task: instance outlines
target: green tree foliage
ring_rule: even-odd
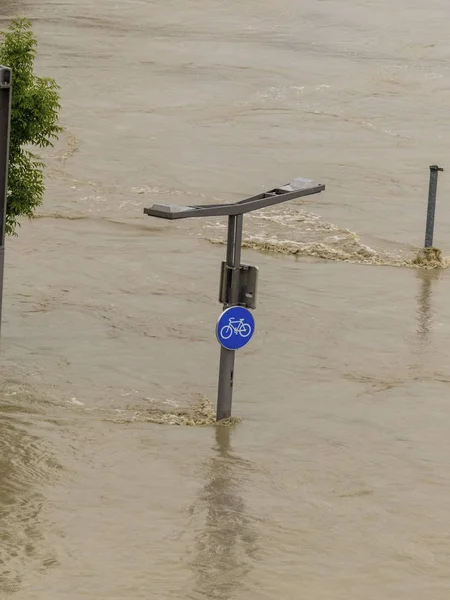
[[[8,176],[8,186],[6,232],[10,234],[15,234],[19,216],[32,217],[37,207],[42,203],[45,190],[43,172],[44,164],[40,156],[33,151],[33,147],[41,148],[51,146],[62,129],[59,125],[59,116],[60,104],[59,87],[53,79],[36,76],[34,72],[34,62],[36,55],[37,41],[33,34],[31,21],[21,18],[13,20],[6,32],[2,32],[3,38],[0,43],[0,64],[12,68],[12,104],[9,171]]]

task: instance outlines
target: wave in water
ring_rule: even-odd
[[[277,210],[251,215],[247,219],[242,247],[259,251],[301,257],[311,257],[320,259],[358,264],[429,269],[446,268],[450,265],[450,258],[443,256],[441,250],[436,248],[411,250],[400,247],[393,249],[376,249],[364,244],[356,233],[325,221],[314,213],[299,210],[294,208],[283,211]],[[208,237],[210,243],[221,244],[227,243],[225,237]]]
[[[24,407],[30,400],[30,396],[23,386],[2,381],[0,393],[0,560],[0,598],[13,593],[19,589],[24,575],[33,563],[38,569],[44,570],[56,564],[55,552],[47,548],[43,540],[43,525],[41,515],[45,500],[40,488],[43,482],[54,476],[59,466],[39,438],[28,433],[27,422],[29,415],[24,414]]]

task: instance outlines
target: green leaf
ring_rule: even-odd
[[[33,33],[31,21],[24,18],[19,18],[12,21],[7,30],[1,33],[3,37],[0,43],[0,64],[12,68],[12,104],[9,171],[8,176],[7,211],[6,228],[7,234],[14,235],[19,224],[18,219],[23,216],[33,217],[38,206],[42,203],[45,189],[43,174],[44,164],[38,155],[31,152],[28,148],[53,146],[54,141],[62,130],[59,124],[60,99],[58,86],[54,79],[46,77],[38,77],[34,72],[34,65],[37,49],[37,41]]]

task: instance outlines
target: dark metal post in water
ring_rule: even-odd
[[[241,265],[241,253],[243,218],[243,214],[277,205],[288,201],[318,193],[324,190],[325,186],[310,179],[298,178],[291,182],[234,203],[185,206],[164,204],[155,204],[149,208],[144,208],[144,213],[152,217],[167,219],[178,219],[194,217],[207,217],[228,216],[228,232],[226,261],[222,263],[219,300],[226,308],[234,306],[240,306],[246,309],[255,308],[256,302],[256,292],[257,268],[249,265]],[[217,335],[221,345],[217,410],[216,417],[218,421],[231,417],[232,397],[234,377],[235,351],[225,348]]]
[[[428,199],[427,216],[425,238],[425,248],[431,248],[433,245],[434,225],[437,190],[438,172],[444,170],[436,165],[432,165],[430,168],[429,194]]]
[[[0,66],[0,333],[1,331],[3,289],[4,271],[5,249],[6,207],[7,209],[7,189],[9,158],[10,125],[11,117],[11,69],[6,67]]]
[[[228,221],[227,251],[226,262],[226,266],[230,274],[229,287],[229,296],[230,300],[228,304],[224,305],[224,308],[239,304],[239,287],[242,234],[243,224],[243,214],[229,216]],[[235,356],[235,351],[221,347],[219,374],[217,409],[217,413],[216,417],[217,421],[231,417]]]

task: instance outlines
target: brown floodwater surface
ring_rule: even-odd
[[[0,1],[2,24],[19,13],[31,17],[39,41],[37,73],[55,78],[61,86],[63,135],[46,157],[47,196],[36,220],[23,222],[17,238],[8,240],[1,356],[0,413],[0,598],[19,600],[299,600],[448,600],[450,594],[448,504],[450,489],[450,270],[420,268],[412,262],[423,240],[430,163],[448,168],[450,80],[449,6],[442,0],[305,1],[107,0]],[[219,350],[213,329],[221,309],[216,296],[227,221],[214,219],[162,222],[143,216],[143,208],[156,202],[191,204],[238,200],[300,176],[326,183],[325,193],[244,217],[243,262],[260,266],[255,338],[237,355],[233,414],[242,420],[231,427],[185,426],[208,418],[216,399]],[[444,257],[450,255],[449,179],[445,171],[440,175],[435,240]]]

